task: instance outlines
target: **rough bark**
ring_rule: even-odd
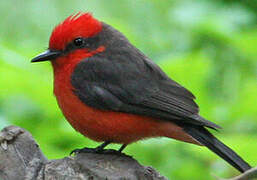
[[[168,180],[150,167],[146,167],[141,165],[131,157],[124,154],[105,154],[83,153],[78,154],[75,156],[69,156],[62,159],[53,160],[49,160],[44,156],[39,147],[29,132],[19,127],[14,126],[10,126],[3,129],[0,134],[0,179],[3,180],[64,180],[80,180],[84,179],[89,180],[159,180]]]
[[[0,131],[0,180],[67,180],[134,180],[166,180],[168,179],[160,175],[157,171],[150,167],[146,167],[141,165],[133,158],[124,154],[106,154],[84,153],[77,154],[76,156],[69,156],[62,159],[53,160],[49,160],[45,157],[37,144],[29,132],[19,127],[13,126],[9,126]],[[238,180],[253,179],[257,178],[257,168],[253,168],[248,171],[236,177],[227,180]],[[225,179],[216,178],[220,180],[225,180]]]

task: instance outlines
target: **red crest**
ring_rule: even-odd
[[[78,37],[90,37],[95,35],[99,32],[101,31],[102,27],[101,22],[100,22],[96,19],[89,13],[78,13],[78,14],[70,16],[63,21],[62,23],[57,26],[56,26],[51,35],[49,43],[49,47],[50,49],[59,50],[63,50],[67,44],[68,43],[74,39]]]

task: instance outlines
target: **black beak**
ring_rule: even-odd
[[[36,62],[45,61],[52,60],[60,56],[61,55],[61,51],[47,50],[46,51],[40,54],[31,60],[31,62]]]

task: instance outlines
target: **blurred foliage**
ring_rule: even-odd
[[[114,26],[126,35],[130,41],[161,66],[168,75],[186,87],[194,93],[201,108],[201,115],[225,128],[218,133],[214,132],[217,136],[253,165],[257,165],[257,32],[257,0],[219,0],[215,1],[207,0],[175,0],[165,1],[143,0],[137,1],[123,0],[119,1],[111,0],[77,0],[73,1],[51,0],[38,1],[32,0],[8,0],[0,3],[0,107],[0,128],[13,123],[28,129],[39,143],[44,153],[50,158],[60,158],[68,155],[72,149],[85,146],[94,146],[98,144],[89,140],[73,130],[61,114],[52,92],[52,71],[49,63],[30,64],[30,59],[38,53],[47,48],[49,36],[53,27],[68,16],[79,11],[90,11],[98,18]],[[129,146],[125,151],[128,154],[132,155],[143,164],[152,166],[159,170],[162,174],[172,179],[186,180],[191,179],[203,180],[214,179],[212,174],[223,177],[229,177],[238,173],[222,160],[205,148],[175,141],[164,138],[158,138],[139,142]],[[114,144],[112,148],[118,148]]]

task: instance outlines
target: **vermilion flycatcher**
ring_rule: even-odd
[[[124,145],[119,149],[120,153],[126,146],[126,145],[139,140],[154,137],[166,137],[173,138],[178,140],[205,146],[225,160],[241,172],[248,170],[250,166],[232,150],[217,139],[207,129],[216,129],[220,127],[198,115],[199,110],[197,105],[194,101],[195,97],[192,93],[171,79],[155,64],[146,56],[129,42],[125,36],[111,26],[97,20],[88,13],[74,15],[69,17],[54,29],[50,38],[49,46],[48,50],[34,58],[31,62],[36,62],[50,60],[53,67],[54,75],[54,93],[56,97],[60,108],[69,122],[74,128],[85,136],[96,141],[104,141],[104,143],[96,148],[90,148],[76,149],[75,152],[104,152],[104,147],[111,143],[120,143]]]

